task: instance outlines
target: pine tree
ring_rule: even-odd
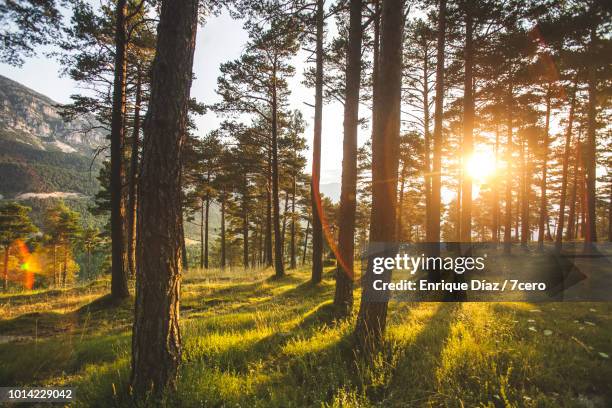
[[[32,209],[16,203],[10,202],[0,205],[0,244],[4,250],[3,269],[3,288],[6,292],[8,288],[9,258],[10,247],[14,244],[16,240],[24,240],[31,234],[37,231],[37,229],[30,220],[28,214]]]
[[[271,184],[272,222],[274,234],[274,267],[277,278],[284,275],[283,253],[280,222],[279,155],[278,141],[280,133],[279,119],[288,97],[287,78],[294,74],[294,68],[288,64],[288,60],[297,50],[296,34],[291,25],[291,21],[282,21],[272,20],[268,29],[262,31],[260,26],[250,32],[251,39],[244,54],[237,60],[222,64],[217,91],[224,100],[214,107],[217,111],[249,113],[256,115],[270,127],[269,144],[269,160]]]

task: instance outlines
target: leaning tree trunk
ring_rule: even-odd
[[[156,53],[152,68],[150,101],[144,128],[143,160],[139,179],[138,248],[135,313],[132,341],[132,363],[131,384],[134,394],[141,397],[150,392],[156,397],[160,397],[166,388],[175,386],[179,364],[181,360],[181,341],[179,323],[180,282],[182,270],[181,248],[182,232],[181,174],[182,164],[182,151],[185,141],[189,96],[192,78],[192,69],[196,35],[198,11],[198,0],[163,0],[161,6]]]
[[[140,123],[141,94],[142,90],[141,77],[140,69],[138,68],[136,80],[136,97],[134,109],[134,113],[133,130],[130,160],[130,170],[129,181],[128,204],[129,209],[128,222],[128,228],[129,232],[128,243],[128,261],[131,278],[135,278],[136,272],[136,242],[137,238],[136,231],[137,193],[137,173],[139,145]]]
[[[441,206],[441,182],[442,160],[442,138],[444,95],[445,34],[446,30],[446,0],[440,0],[438,14],[437,52],[436,57],[436,74],[435,97],[434,116],[432,172],[431,189],[430,233],[432,242],[440,242]],[[433,246],[432,256],[438,256],[440,252],[439,246]],[[429,277],[438,280],[437,272],[434,276]]]
[[[346,91],[344,107],[344,131],[343,154],[339,224],[338,249],[334,305],[344,314],[349,314],[353,304],[354,252],[356,205],[357,185],[357,144],[358,122],[359,94],[361,74],[361,20],[362,0],[351,0],[349,6],[350,10],[349,35],[347,50],[345,87]]]
[[[555,239],[555,247],[558,251],[562,249],[562,243],[564,228],[564,222],[567,190],[568,178],[568,171],[570,155],[573,122],[576,99],[576,87],[574,87],[570,108],[567,128],[566,133],[564,152],[562,170],[562,182],[560,196],[559,216]]]
[[[313,153],[313,157],[311,183],[311,195],[313,224],[312,239],[313,246],[311,282],[316,284],[320,282],[322,278],[323,262],[323,249],[322,210],[320,192],[321,143],[322,121],[323,93],[323,59],[324,11],[324,0],[317,0],[316,21],[316,57],[315,80],[315,101],[314,124]]]
[[[127,0],[118,0],[116,6],[114,78],[112,104],[111,131],[111,178],[110,182],[112,262],[111,283],[111,296],[116,299],[129,297],[127,267],[127,252],[124,238],[126,215],[126,205],[123,191],[124,169],[123,157],[125,133],[124,125],[126,104],[126,69],[127,65],[126,50],[127,37],[126,30],[126,20]]]
[[[473,70],[474,60],[473,37],[473,25],[474,23],[470,4],[467,7],[465,18],[466,31],[465,35],[464,58],[465,69],[464,82],[464,107],[463,132],[462,155],[465,163],[472,157],[473,146],[474,108],[473,85]],[[463,242],[471,242],[472,208],[472,176],[465,170],[462,180],[461,187],[461,221],[460,240]]]
[[[395,228],[397,195],[398,163],[402,70],[403,0],[384,0],[382,10],[382,24],[379,74],[374,79],[377,83],[378,92],[374,100],[373,111],[376,126],[373,130],[372,147],[372,206],[370,228],[370,243],[392,243],[395,239]],[[383,337],[385,331],[388,301],[373,302],[367,295],[362,295],[355,331],[358,347],[367,353],[376,349]],[[371,259],[362,281],[364,292],[372,292],[372,286],[375,279],[391,280],[391,271],[387,270],[381,275],[373,275]]]
[[[548,204],[547,197],[547,169],[548,161],[549,139],[550,118],[551,110],[551,85],[549,82],[546,97],[545,130],[543,148],[543,153],[542,174],[540,198],[541,200],[540,205],[539,222],[538,226],[539,230],[538,235],[538,249],[542,251],[544,247],[545,227],[545,223],[547,219],[547,208]]]

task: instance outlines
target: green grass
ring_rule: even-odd
[[[308,271],[303,268],[282,279],[269,279],[272,271],[230,271],[190,272],[184,282],[182,296],[183,361],[177,390],[166,395],[165,406],[196,407],[440,407],[607,407],[612,405],[612,363],[604,356],[612,354],[612,305],[608,303],[550,303],[546,304],[510,303],[391,303],[386,341],[380,353],[367,361],[353,353],[352,332],[356,315],[337,321],[331,306],[333,278],[329,270],[320,286],[308,284]],[[133,406],[129,394],[131,302],[115,305],[102,298],[108,287],[105,282],[84,288],[1,295],[0,307],[8,312],[0,318],[0,332],[0,385],[68,385],[77,387],[77,406]]]

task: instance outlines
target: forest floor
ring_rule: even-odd
[[[391,303],[387,336],[383,350],[367,363],[353,353],[351,344],[355,317],[336,321],[331,304],[334,284],[332,270],[326,270],[324,281],[315,287],[308,283],[308,268],[302,268],[281,279],[270,279],[272,270],[187,273],[182,290],[181,318],[184,352],[177,391],[168,394],[164,405],[179,407],[370,407],[475,407],[612,407],[612,303]],[[132,299],[116,306],[107,302],[108,280],[68,289],[0,294],[0,386],[33,385],[76,387],[77,406],[132,406],[128,390],[132,312]]]

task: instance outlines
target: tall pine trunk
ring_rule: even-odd
[[[407,164],[403,164],[399,177],[399,188],[398,199],[396,229],[396,237],[399,242],[404,238],[403,229],[404,229],[403,224],[404,195],[406,178],[407,178]]]
[[[583,161],[585,173],[585,221],[584,247],[585,251],[590,251],[593,243],[597,242],[596,219],[596,117],[597,90],[596,83],[596,68],[594,63],[589,65],[588,69],[587,88],[588,92],[587,111],[587,134],[585,146],[585,160]],[[595,29],[591,30],[591,47],[595,41],[596,37]]]
[[[307,225],[305,230],[304,241],[302,257],[302,265],[305,265],[306,261],[307,248],[308,244],[308,239],[310,231],[310,220],[307,220]]]
[[[273,206],[274,249],[274,255],[275,277],[281,277],[285,275],[284,269],[283,250],[283,240],[281,236],[280,221],[279,188],[279,171],[278,148],[278,121],[276,85],[276,77],[274,77],[274,84],[272,90],[272,121],[271,125],[272,129],[272,184]]]
[[[264,254],[264,262],[268,267],[272,265],[272,149],[270,145],[268,156],[268,174],[266,189],[266,229],[265,233]]]
[[[137,238],[136,231],[137,201],[137,174],[140,130],[140,115],[142,92],[142,80],[140,71],[138,68],[136,80],[136,96],[134,110],[134,116],[130,163],[129,187],[128,200],[129,213],[128,220],[128,228],[129,232],[128,243],[128,261],[131,278],[135,278],[136,272],[136,242]]]
[[[500,220],[499,191],[498,183],[493,183],[492,188],[492,201],[493,199],[492,208],[492,241],[495,245],[499,244],[499,226]],[[498,168],[499,150],[500,140],[498,120],[496,120],[495,134],[494,167],[496,169]]]
[[[293,175],[292,186],[292,193],[291,216],[291,233],[290,246],[290,268],[294,270],[297,266],[296,261],[296,215],[295,211],[297,182],[295,174]]]
[[[361,75],[361,48],[362,36],[361,32],[362,0],[351,0],[349,4],[349,37],[347,46],[344,113],[344,135],[340,207],[338,244],[338,256],[336,274],[336,283],[334,299],[334,304],[342,314],[349,314],[352,308],[353,302],[354,254],[357,183],[357,140],[359,113],[359,95]]]
[[[471,5],[467,5],[465,20],[466,31],[465,33],[464,56],[465,71],[464,76],[464,107],[463,130],[462,156],[464,159],[464,165],[471,158],[473,147],[474,109],[473,84],[473,67],[474,63],[473,32],[474,19],[472,14]],[[464,171],[461,186],[461,225],[460,240],[463,242],[471,242],[472,212],[472,176],[466,171]]]
[[[530,181],[528,165],[529,159],[529,150],[524,136],[520,139],[521,147],[520,153],[521,155],[520,161],[521,167],[521,218],[521,247],[527,248],[530,238],[529,200]]]
[[[551,100],[552,94],[551,85],[549,82],[546,97],[545,131],[544,135],[542,169],[542,177],[540,189],[540,208],[538,229],[539,227],[538,236],[538,249],[542,251],[544,247],[545,227],[545,223],[547,219],[547,208],[548,204],[547,197],[547,171],[548,161],[549,139],[550,118],[551,110]]]
[[[571,147],[572,131],[574,117],[574,113],[576,101],[576,87],[574,86],[570,108],[566,132],[562,171],[562,182],[560,194],[559,216],[555,239],[555,247],[558,251],[562,249],[562,242],[564,229],[565,211],[567,197],[568,172]],[[568,231],[571,227],[568,218]]]
[[[205,211],[205,220],[204,243],[204,268],[209,269],[209,222],[210,198],[207,194],[206,200]]]
[[[126,24],[126,18],[127,0],[117,0],[115,14],[116,23],[115,28],[115,51],[111,127],[111,178],[110,182],[112,263],[111,282],[111,296],[116,299],[129,297],[127,265],[128,260],[124,236],[126,216],[126,208],[125,197],[123,193],[124,168],[123,157],[125,138],[125,130],[124,126],[126,105],[126,76],[127,62],[126,45],[127,41]]]
[[[322,125],[323,89],[323,46],[324,24],[324,0],[316,0],[316,57],[315,80],[315,101],[314,124],[313,153],[311,188],[312,214],[313,220],[312,243],[313,241],[312,268],[311,279],[312,283],[318,283],[322,280],[323,260],[323,251],[322,210],[320,194],[321,139]]]
[[[512,242],[512,238],[511,234],[512,230],[512,161],[513,139],[513,126],[512,103],[513,93],[512,86],[510,86],[507,98],[507,139],[505,157],[506,162],[505,211],[504,236],[504,254],[511,254]]]
[[[222,269],[226,267],[226,228],[225,224],[226,208],[226,199],[223,195],[220,200],[221,208],[221,213],[220,236],[221,241],[220,256],[220,266]]]
[[[440,0],[438,13],[436,67],[435,103],[434,110],[433,153],[433,160],[431,187],[430,233],[432,242],[440,242],[441,206],[441,183],[442,161],[442,133],[444,101],[444,76],[446,20],[446,0]],[[439,246],[433,246],[432,256],[438,256],[440,252]],[[430,277],[437,280],[439,274],[435,273]]]
[[[198,0],[163,0],[161,6],[156,53],[152,68],[150,100],[144,128],[143,159],[139,181],[140,206],[137,221],[138,228],[136,296],[132,344],[132,363],[131,384],[134,394],[141,397],[150,392],[157,397],[161,397],[167,387],[175,387],[181,355],[181,340],[179,322],[180,281],[182,270],[181,248],[182,234],[182,201],[181,186],[182,152],[187,131],[187,117],[197,25]]]
[[[206,204],[204,199],[201,199],[200,206],[200,265],[200,269],[204,269],[205,247],[205,222],[206,222],[205,218]]]
[[[402,72],[402,45],[404,18],[403,0],[383,0],[382,13],[382,25],[379,68],[378,74],[375,79],[377,88],[373,106],[374,124],[372,146],[372,206],[370,226],[370,242],[391,243],[395,241],[395,229],[397,194],[399,137]],[[367,352],[376,350],[384,335],[388,305],[386,301],[374,302],[366,296],[362,296],[355,331],[358,347]],[[371,292],[374,279],[390,281],[392,271],[388,270],[381,275],[374,275],[372,268],[372,260],[369,260],[367,269],[362,281],[364,292]]]
[[[242,213],[243,223],[242,227],[243,243],[243,264],[244,268],[248,268],[249,264],[249,209],[247,199],[247,192],[243,197],[243,209]],[[248,183],[247,175],[245,173],[244,180],[244,185],[245,191],[247,191]]]

